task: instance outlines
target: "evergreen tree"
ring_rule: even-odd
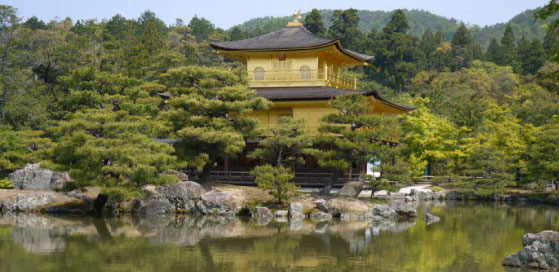
[[[165,38],[168,32],[168,29],[166,25],[162,20],[157,17],[155,13],[149,10],[147,10],[142,13],[138,19],[138,22],[140,25],[138,34],[144,32],[149,23],[150,23],[154,24],[157,31],[159,33]]]
[[[359,50],[361,46],[361,42],[363,39],[363,35],[359,29],[358,24],[359,20],[360,20],[356,9],[348,9],[343,11],[341,10],[335,10],[331,19],[332,23],[329,29],[329,35],[340,40],[340,41],[344,47],[350,49],[355,50]]]
[[[436,42],[433,34],[430,30],[431,29],[427,29],[424,33],[423,35],[420,43],[420,47],[424,54],[426,62],[425,70],[429,71],[430,70],[432,69],[433,61],[434,63],[433,56],[439,44],[440,43]]]
[[[319,128],[320,135],[316,137],[316,142],[320,149],[316,154],[319,166],[330,169],[333,173],[329,183],[323,188],[322,193],[328,194],[338,178],[342,177],[347,173],[351,173],[353,166],[367,163],[376,156],[380,156],[384,151],[388,147],[382,143],[382,140],[389,139],[391,132],[386,117],[372,114],[372,110],[368,102],[368,98],[360,94],[350,94],[339,96],[330,101],[330,106],[338,111],[323,118],[323,123]]]
[[[296,164],[294,163],[304,164],[303,155],[313,153],[312,144],[313,146],[312,138],[309,132],[305,127],[305,120],[301,119],[295,120],[289,116],[280,118],[278,126],[267,130],[264,135],[269,135],[259,142],[258,148],[249,154],[249,157],[264,160],[275,166],[277,169],[283,166],[292,167],[291,163]]]
[[[155,26],[152,22],[149,22],[146,26],[142,35],[142,42],[143,46],[147,51],[150,57],[152,56],[165,46],[165,41],[161,35],[160,35]]]
[[[419,40],[411,34],[407,34],[407,21],[401,10],[397,10],[389,23],[383,28],[383,32],[379,35],[378,42],[376,42],[375,57],[372,62],[373,66],[379,69],[368,69],[367,72],[376,80],[382,84],[403,92],[405,87],[416,73],[422,69],[423,63],[425,57],[419,45]]]
[[[485,60],[485,56],[483,52],[483,50],[480,44],[476,43],[473,46],[472,50],[472,54],[473,60],[479,60],[483,61]]]
[[[312,11],[305,17],[304,24],[305,28],[315,35],[321,36],[325,35],[326,30],[323,23],[322,16],[318,10],[316,9],[312,9]]]
[[[453,61],[452,68],[454,70],[458,70],[463,67],[468,67],[473,59],[472,45],[473,43],[469,31],[464,24],[461,24],[452,38],[451,42],[452,46]]]
[[[297,194],[299,187],[294,184],[290,182],[294,177],[288,168],[282,166],[278,167],[274,167],[270,165],[264,165],[260,166],[256,166],[250,173],[250,174],[255,177],[255,182],[258,187],[264,190],[269,190],[269,194],[273,196],[278,202],[280,204],[289,197]]]
[[[211,22],[204,18],[199,18],[195,15],[191,20],[188,25],[191,29],[192,30],[192,34],[195,36],[198,41],[205,41],[209,39],[210,35],[214,30],[214,26]]]
[[[393,12],[391,19],[383,29],[383,32],[388,34],[397,33],[407,33],[409,29],[408,21],[402,9],[398,9]]]
[[[62,139],[53,151],[52,160],[58,168],[69,171],[72,180],[80,186],[92,186],[123,187],[133,190],[147,184],[160,184],[173,181],[172,177],[160,174],[175,164],[175,159],[171,154],[174,150],[169,144],[154,142],[150,136],[153,125],[143,117],[133,116],[124,111],[116,111],[92,109],[74,114],[69,120],[61,122],[57,130],[58,136]]]
[[[240,40],[245,38],[242,31],[241,30],[238,26],[236,26],[231,29],[230,36],[231,41],[235,41]]]
[[[123,40],[126,34],[128,21],[122,15],[118,14],[114,16],[113,16],[110,20],[106,22],[105,27],[106,30],[110,35],[112,39],[121,40]]]
[[[123,54],[124,58],[123,67],[129,77],[135,77],[140,78],[143,76],[144,72],[142,68],[147,64],[148,53],[147,51],[136,34],[136,28],[133,22],[128,21],[123,46]]]
[[[516,40],[512,29],[510,25],[507,25],[504,35],[501,40],[501,55],[502,53],[501,62],[496,64],[503,65],[507,65],[512,67],[514,71],[519,71],[519,66],[518,55],[516,45]]]
[[[486,52],[485,59],[487,61],[494,62],[492,63],[498,64],[502,62],[501,59],[501,47],[495,38],[493,38]]]
[[[243,151],[245,144],[245,137],[253,134],[257,124],[255,120],[244,115],[253,111],[266,109],[269,105],[265,99],[254,96],[254,92],[247,87],[241,73],[221,68],[187,67],[171,68],[167,73],[161,75],[160,82],[167,87],[167,91],[176,96],[168,102],[169,109],[161,113],[161,119],[168,122],[168,130],[162,134],[163,137],[180,139],[180,143],[175,146],[179,159],[189,162],[190,167],[194,167],[201,173],[200,180],[207,181],[210,171],[218,160],[232,157]]]
[[[549,29],[545,37],[544,36],[543,46],[546,51],[547,55],[551,57],[555,56],[559,56],[559,29]]]
[[[533,42],[529,42],[524,36],[518,44],[518,52],[519,60],[521,64],[521,70],[522,74],[535,74],[542,65],[545,60],[545,51],[539,40],[534,40]]]
[[[40,20],[35,16],[33,16],[24,22],[23,26],[29,28],[33,30],[42,29],[47,29],[47,27],[45,23],[41,20]]]

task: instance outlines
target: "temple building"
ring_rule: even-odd
[[[357,79],[345,77],[341,73],[343,67],[367,66],[374,57],[358,53],[344,48],[338,39],[318,37],[306,29],[299,20],[300,16],[296,13],[293,20],[284,28],[267,34],[247,39],[236,41],[209,43],[222,56],[244,63],[247,69],[249,86],[256,91],[256,95],[266,98],[272,102],[272,106],[270,110],[253,113],[262,126],[273,126],[278,124],[279,118],[289,116],[295,119],[305,118],[307,128],[316,134],[322,118],[336,111],[329,106],[329,101],[337,96],[356,92],[368,97],[374,114],[404,114],[411,111],[413,107],[395,104],[384,99],[374,90],[357,90]],[[226,161],[224,171],[243,170],[247,160],[242,156],[233,163]],[[306,172],[312,167],[305,167]]]

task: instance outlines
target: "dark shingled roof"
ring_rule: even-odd
[[[256,95],[272,101],[293,101],[316,100],[329,100],[339,95],[354,93],[359,93],[368,96],[372,96],[376,99],[384,103],[402,110],[412,110],[417,107],[401,105],[387,101],[379,95],[377,91],[358,91],[334,88],[335,87],[319,86],[314,87],[272,87],[252,88],[256,91]]]
[[[364,61],[369,61],[374,57],[358,53],[342,48],[338,39],[332,39],[319,37],[315,35],[302,26],[299,27],[285,27],[279,30],[259,36],[247,39],[235,41],[210,43],[213,48],[226,51],[234,51],[251,50],[255,51],[278,50],[291,50],[315,48],[319,48],[332,45],[336,45],[342,52],[354,58]]]

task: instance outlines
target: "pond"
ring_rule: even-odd
[[[559,213],[555,207],[545,206],[510,206],[498,204],[476,203],[436,202],[419,206],[419,216],[427,210],[441,217],[440,222],[427,225],[420,217],[415,220],[392,223],[343,222],[336,220],[326,223],[319,223],[311,221],[272,222],[259,222],[246,218],[188,217],[145,217],[123,216],[117,218],[57,217],[23,214],[5,214],[0,217],[0,271],[244,271],[506,271],[500,264],[505,256],[521,249],[522,236],[526,233],[559,228]]]

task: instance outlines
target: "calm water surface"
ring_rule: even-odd
[[[449,202],[420,206],[420,216],[427,209],[441,217],[441,221],[427,226],[420,217],[416,221],[380,224],[361,222],[340,222],[318,223],[310,221],[278,222],[260,222],[239,218],[227,219],[208,217],[125,217],[106,219],[74,217],[52,217],[32,215],[0,215],[0,271],[244,271],[465,271],[506,271],[500,264],[505,256],[520,249],[522,235],[528,232],[537,232],[548,229],[559,230],[559,213],[555,207],[535,206],[514,206]]]

